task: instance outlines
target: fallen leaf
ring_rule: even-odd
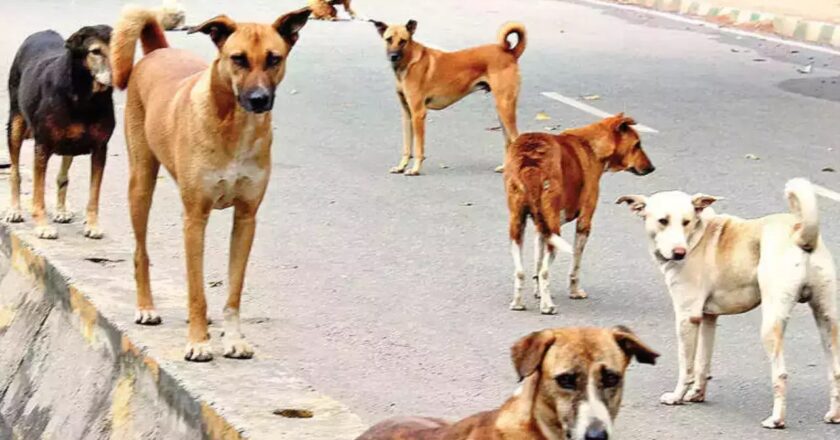
[[[563,127],[562,126],[561,124],[555,124],[557,125],[543,127],[545,130],[550,131],[554,131],[559,130]]]
[[[753,154],[746,154],[744,157],[749,160],[759,160],[759,157]]]
[[[295,89],[293,89],[289,91],[290,95],[294,95],[298,93],[299,92]]]
[[[222,286],[223,282],[224,281],[219,280],[217,281],[211,281],[208,283],[209,287],[213,288]]]
[[[441,169],[448,169],[449,167],[448,165],[442,164],[440,166]]]
[[[601,98],[599,95],[595,94],[591,95],[587,95],[582,97],[584,100],[589,101],[593,101],[600,100]]]
[[[544,112],[538,112],[536,115],[535,119],[541,121],[550,120],[551,118],[549,115]]]
[[[502,130],[502,126],[500,125],[496,126],[488,127],[484,130],[489,131],[498,131]]]
[[[797,70],[800,73],[804,74],[808,74],[812,72],[813,67],[813,63],[806,64],[808,65],[798,67]]]
[[[465,202],[464,201],[463,206],[473,206],[473,203],[471,202]]]
[[[767,60],[763,58],[756,58],[752,60],[755,62],[764,62]]]
[[[832,167],[826,167],[821,170],[823,172],[836,172],[836,170]]]
[[[735,48],[731,48],[731,50],[730,48],[731,52],[736,53],[740,52],[739,50]]]

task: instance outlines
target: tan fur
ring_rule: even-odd
[[[247,358],[254,353],[239,331],[239,307],[245,272],[256,226],[256,214],[265,192],[271,169],[270,149],[272,140],[271,113],[246,111],[243,101],[250,90],[273,90],[284,76],[286,59],[309,13],[307,9],[295,11],[278,18],[273,25],[235,22],[224,16],[216,17],[190,30],[208,34],[219,49],[219,56],[208,66],[201,59],[186,51],[168,48],[154,11],[127,8],[117,24],[112,41],[116,85],[127,90],[125,123],[130,165],[129,201],[136,242],[135,260],[138,310],[137,323],[156,324],[161,320],[154,309],[149,280],[149,261],[146,246],[146,232],[151,199],[160,165],[167,169],[178,184],[182,198],[189,298],[189,327],[186,360],[210,361],[203,273],[205,227],[212,209],[235,208],[229,263],[229,295],[225,310],[225,356]],[[146,55],[132,68],[134,46],[140,39]]]
[[[381,22],[373,21],[386,44],[386,49],[397,80],[397,94],[402,107],[403,128],[404,138],[402,155],[399,164],[391,169],[391,173],[419,174],[425,157],[425,119],[428,110],[440,110],[446,108],[476,90],[489,90],[494,96],[498,115],[504,131],[506,148],[518,135],[516,120],[516,106],[519,92],[520,78],[517,60],[524,52],[526,39],[524,25],[517,23],[508,23],[503,26],[496,43],[453,52],[445,52],[426,47],[412,38],[417,23],[412,20],[405,25],[387,25]],[[506,41],[510,34],[518,34],[519,41],[513,47]],[[406,172],[411,157],[415,159],[413,166]]]
[[[337,9],[333,6],[336,5],[341,4],[350,16],[350,17],[355,19],[356,15],[351,6],[351,0],[307,0],[308,7],[312,10],[312,19],[333,21],[337,19]]]
[[[631,360],[635,357],[638,362],[653,364],[659,355],[644,344],[628,328],[619,327],[612,329],[584,328],[547,329],[521,338],[511,349],[511,358],[517,373],[522,377],[520,389],[498,409],[476,414],[454,423],[434,418],[406,417],[387,420],[372,427],[360,436],[358,440],[523,440],[565,439],[582,440],[588,431],[602,429],[609,432],[620,407],[623,389],[623,377]],[[574,389],[562,388],[558,376],[575,374]],[[599,415],[607,420],[600,419],[586,409],[593,404],[595,394],[604,413]],[[605,378],[608,374],[618,376],[618,381],[607,385]]]

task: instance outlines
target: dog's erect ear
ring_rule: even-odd
[[[624,115],[623,112],[616,115],[611,118],[611,126],[612,130],[616,132],[621,133],[628,131],[632,125],[636,125],[636,121],[632,118]]]
[[[520,339],[512,346],[511,351],[512,361],[521,381],[522,380],[536,371],[541,364],[545,354],[549,347],[554,343],[555,339],[554,333],[550,330],[542,330],[544,331],[534,332]]]
[[[414,35],[417,26],[417,22],[415,20],[411,19],[406,23],[406,28],[410,35]]]
[[[655,365],[657,359],[660,355],[638,339],[634,332],[625,326],[619,326],[613,327],[613,333],[617,344],[629,359],[634,358],[640,363]]]
[[[291,46],[295,44],[299,36],[299,32],[306,23],[312,11],[307,7],[287,13],[280,17],[274,22],[273,26],[284,40]]]
[[[373,23],[377,30],[380,36],[382,36],[386,30],[387,30],[388,26],[387,24],[379,21],[373,20],[368,20],[372,23]]]
[[[695,209],[698,214],[711,205],[722,198],[698,193],[692,196],[692,203]]]
[[[94,38],[100,40],[106,44],[110,43],[112,28],[107,25],[97,25],[95,26],[86,26],[81,28],[70,36],[65,42],[65,47],[75,54],[79,55],[83,55],[87,53],[87,48],[84,43],[90,38]]]
[[[640,195],[626,195],[618,198],[615,203],[620,204],[627,203],[630,207],[631,211],[640,216],[644,217],[644,212],[646,205],[647,197]]]
[[[214,44],[220,49],[221,49],[227,39],[236,29],[236,23],[231,19],[225,15],[219,15],[200,24],[189,29],[186,34],[190,34],[200,32],[209,35]]]

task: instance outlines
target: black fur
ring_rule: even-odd
[[[93,93],[93,77],[83,62],[93,38],[109,43],[111,28],[105,25],[82,28],[65,41],[59,34],[51,30],[39,32],[31,35],[23,42],[14,59],[9,76],[10,115],[7,130],[10,149],[12,122],[16,117],[23,117],[26,127],[27,138],[35,138],[36,154],[80,155],[94,152],[103,153],[111,136],[115,123],[111,89]],[[67,128],[74,124],[82,126],[81,134],[74,139],[67,139]]]

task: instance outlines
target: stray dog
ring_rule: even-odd
[[[212,359],[208,332],[203,270],[205,229],[211,210],[235,207],[229,262],[229,296],[224,312],[225,327],[223,339],[225,357],[251,358],[253,350],[240,331],[239,308],[246,267],[254,236],[257,211],[264,195],[271,169],[272,124],[270,111],[274,103],[276,87],[284,77],[287,58],[310,14],[306,8],[285,14],[272,24],[238,23],[223,15],[211,19],[188,31],[208,34],[218,49],[218,56],[210,66],[192,53],[169,47],[153,11],[129,7],[125,9],[115,29],[112,47],[115,86],[127,90],[125,121],[130,170],[129,196],[130,212],[136,241],[135,266],[138,308],[135,322],[146,325],[157,325],[162,321],[155,310],[150,289],[149,264],[146,242],[148,217],[159,168],[162,164],[178,184],[183,204],[184,232],[189,294],[189,328],[185,359],[191,361],[208,361]],[[145,56],[132,67],[137,40],[142,42]]]
[[[159,23],[160,23],[164,30],[177,30],[183,28],[185,21],[185,11],[183,6],[179,0],[164,0],[163,4],[159,7],[155,9]]]
[[[390,173],[404,173],[411,176],[419,175],[424,158],[425,121],[427,110],[443,110],[470,93],[480,90],[492,92],[495,99],[497,112],[505,135],[505,149],[517,137],[516,110],[520,81],[520,76],[517,61],[524,51],[526,44],[525,27],[519,23],[507,23],[500,29],[497,43],[476,47],[455,52],[444,52],[424,46],[412,38],[418,22],[410,19],[405,25],[389,25],[376,21],[372,21],[386,43],[387,53],[397,80],[397,93],[402,109],[403,131],[403,151],[399,164],[391,169]],[[507,40],[511,34],[516,34],[518,41],[512,47]],[[405,171],[412,156],[412,145],[414,161],[412,169]]]
[[[522,385],[499,409],[479,413],[452,424],[442,419],[414,417],[387,420],[372,427],[356,440],[439,440],[484,439],[491,440],[514,439],[538,439],[607,440],[612,437],[613,422],[619,411],[623,393],[624,375],[630,362],[634,357],[639,363],[654,364],[659,355],[639,340],[635,334],[624,326],[611,329],[587,328],[567,328],[549,329],[532,333],[516,342],[511,349],[512,360]]]
[[[549,270],[557,248],[574,254],[569,277],[569,296],[575,299],[587,298],[587,294],[580,288],[579,271],[582,254],[591,229],[592,220],[598,201],[600,178],[605,171],[629,171],[637,175],[647,175],[655,169],[641,146],[639,135],[632,127],[636,122],[622,113],[587,126],[568,130],[556,135],[545,133],[523,133],[508,148],[504,178],[509,211],[509,232],[515,268],[513,300],[510,305],[511,310],[523,310],[522,289],[525,275],[522,263],[522,242],[526,220],[530,215],[536,228],[535,247],[535,296],[540,299],[540,311],[544,314],[553,314],[557,311],[549,290]],[[562,224],[577,220],[574,250],[559,236]]]
[[[8,145],[11,162],[10,178],[12,193],[11,208],[4,219],[8,222],[23,222],[20,204],[20,179],[19,161],[22,141],[35,138],[33,210],[36,236],[45,239],[54,239],[58,237],[57,229],[48,223],[45,213],[45,179],[49,158],[54,154],[63,156],[57,180],[57,204],[53,219],[56,223],[69,223],[73,216],[66,206],[66,196],[69,182],[68,175],[74,156],[91,154],[91,178],[84,233],[85,237],[97,239],[103,236],[98,224],[99,198],[103,173],[107,155],[107,145],[115,126],[109,57],[110,26],[104,25],[82,27],[65,41],[59,34],[51,30],[35,33],[26,39],[15,56],[9,75],[10,114],[7,127]]]
[[[334,6],[341,4],[353,20],[356,18],[356,13],[352,9],[350,4],[352,0],[308,0],[308,6],[312,11],[312,19],[335,21],[337,18],[337,10]]]
[[[830,408],[824,419],[828,423],[840,423],[840,341],[838,335],[835,268],[831,254],[820,237],[816,197],[812,185],[805,179],[792,179],[784,189],[792,213],[771,215],[756,219],[744,219],[727,215],[716,215],[709,206],[719,198],[701,194],[692,196],[678,191],[661,192],[648,197],[637,195],[622,196],[616,203],[628,203],[632,211],[644,219],[651,253],[665,276],[676,314],[679,362],[679,376],[675,390],[662,396],[661,403],[670,405],[704,401],[709,374],[717,316],[744,313],[761,305],[763,318],[761,336],[771,364],[774,401],[773,414],[762,423],[765,428],[784,428],[785,422],[787,375],[783,353],[783,337],[789,316],[796,302],[807,302],[812,309],[829,364],[830,390]]]

